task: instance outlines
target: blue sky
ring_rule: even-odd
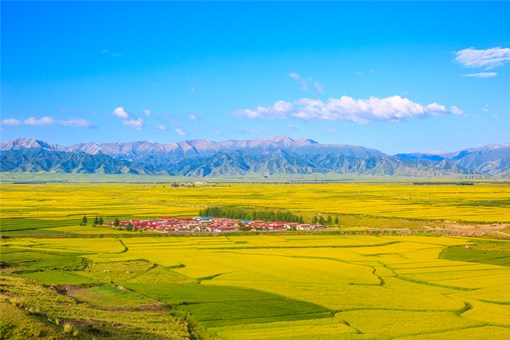
[[[343,143],[376,148],[388,153],[443,150],[451,151],[479,145],[510,142],[510,27],[507,23],[510,12],[510,2],[345,2],[299,3],[279,2],[17,2],[1,1],[1,140],[5,141],[19,137],[36,138],[63,145],[92,141],[105,142],[148,140],[165,143],[186,139],[218,140],[263,138],[278,135],[309,138],[325,143]]]

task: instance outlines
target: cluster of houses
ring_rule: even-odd
[[[119,228],[124,229],[145,230],[166,233],[212,232],[230,232],[254,230],[259,231],[274,231],[297,230],[315,230],[324,229],[324,226],[319,224],[307,224],[291,222],[269,222],[258,220],[241,220],[226,218],[217,218],[210,216],[202,216],[198,217],[188,218],[169,217],[147,220],[137,220],[119,221]]]

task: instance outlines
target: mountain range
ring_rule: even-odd
[[[405,176],[428,177],[468,175],[479,176],[510,177],[510,144],[490,145],[448,153],[417,153],[389,155],[377,150],[363,147],[341,144],[321,144],[310,139],[292,139],[283,135],[265,139],[216,141],[200,140],[192,140],[166,144],[143,141],[123,143],[83,143],[70,146],[62,146],[39,140],[20,138],[11,141],[0,143],[0,171],[23,172],[93,173],[116,174],[153,174],[201,177],[268,177],[276,175],[311,174],[316,173],[385,176]]]

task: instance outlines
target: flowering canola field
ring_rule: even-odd
[[[502,185],[450,186],[419,186],[390,184],[258,185],[245,184],[172,188],[164,185],[134,184],[51,184],[45,185],[1,185],[2,229],[0,271],[0,311],[3,317],[0,323],[0,338],[99,338],[162,339],[209,338],[232,339],[483,339],[510,339],[510,241],[455,237],[300,234],[277,234],[170,237],[146,233],[129,233],[106,227],[78,226],[82,216],[102,216],[108,221],[114,218],[162,216],[192,216],[205,206],[234,206],[287,209],[309,218],[315,214],[338,214],[341,218],[362,214],[392,222],[442,219],[472,222],[509,222],[508,204],[510,189]]]
[[[493,223],[498,222],[510,222],[510,186],[498,184],[454,185],[367,184],[227,184],[205,185],[198,184],[193,187],[173,187],[167,184],[0,184],[2,212],[0,222],[1,232],[44,229],[48,232],[63,232],[59,227],[74,227],[69,231],[81,233],[77,227],[83,215],[90,217],[102,216],[105,220],[170,216],[193,216],[208,206],[231,206],[261,209],[283,209],[288,210],[309,220],[318,214],[325,216],[340,216],[340,226],[401,227],[420,227],[435,220]],[[82,233],[92,233],[89,228]]]
[[[127,316],[110,320],[105,311],[121,308],[124,313],[148,313],[141,307],[154,305],[155,301],[174,311],[174,326],[188,321],[203,335],[227,339],[308,338],[461,338],[467,334],[471,337],[509,338],[510,329],[510,267],[440,258],[445,247],[469,246],[473,240],[452,237],[309,235],[260,235],[256,236],[90,238],[17,238],[2,240],[3,260],[9,263],[11,272],[4,272],[0,280],[3,290],[20,294],[21,279],[47,291],[49,286],[69,284],[70,289],[63,297],[81,302],[76,315],[57,310],[25,292],[25,304],[37,303],[52,316],[70,320],[88,318],[94,322],[126,323],[133,331],[165,337],[178,334],[181,326],[176,326],[172,334],[158,327],[148,330]],[[510,248],[509,241],[495,241],[501,247]],[[164,316],[152,316],[157,324]],[[77,327],[86,336],[88,330]],[[185,332],[176,337],[191,336]],[[178,322],[181,315],[189,316]],[[171,316],[167,310],[161,314]],[[83,310],[83,305],[91,310]]]

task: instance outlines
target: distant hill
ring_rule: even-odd
[[[432,177],[454,175],[480,175],[504,177],[510,177],[510,144],[493,145],[463,150],[458,152],[441,154],[426,154],[420,153],[389,155],[377,150],[363,147],[341,144],[321,144],[309,139],[292,139],[283,135],[265,139],[220,141],[194,140],[163,144],[146,141],[123,143],[85,143],[69,146],[60,146],[37,140],[20,138],[0,144],[1,171],[16,171],[21,172],[46,171],[67,173],[144,174],[159,174],[204,177],[229,177],[233,176],[266,177],[277,175],[307,174],[320,173],[384,176],[401,176]]]
[[[410,154],[398,154],[396,156],[402,159],[424,159],[438,161],[447,160],[469,170],[474,173],[492,176],[506,177],[510,177],[510,143],[506,144],[501,144],[489,145],[467,149],[451,153],[431,154],[416,153]]]
[[[76,152],[54,151],[41,148],[30,148],[24,149],[3,150],[0,154],[0,171],[23,172],[38,172],[77,173],[125,174],[148,174],[155,172],[148,169],[142,164],[137,164],[126,161],[115,159],[106,155],[91,155],[81,152]]]

